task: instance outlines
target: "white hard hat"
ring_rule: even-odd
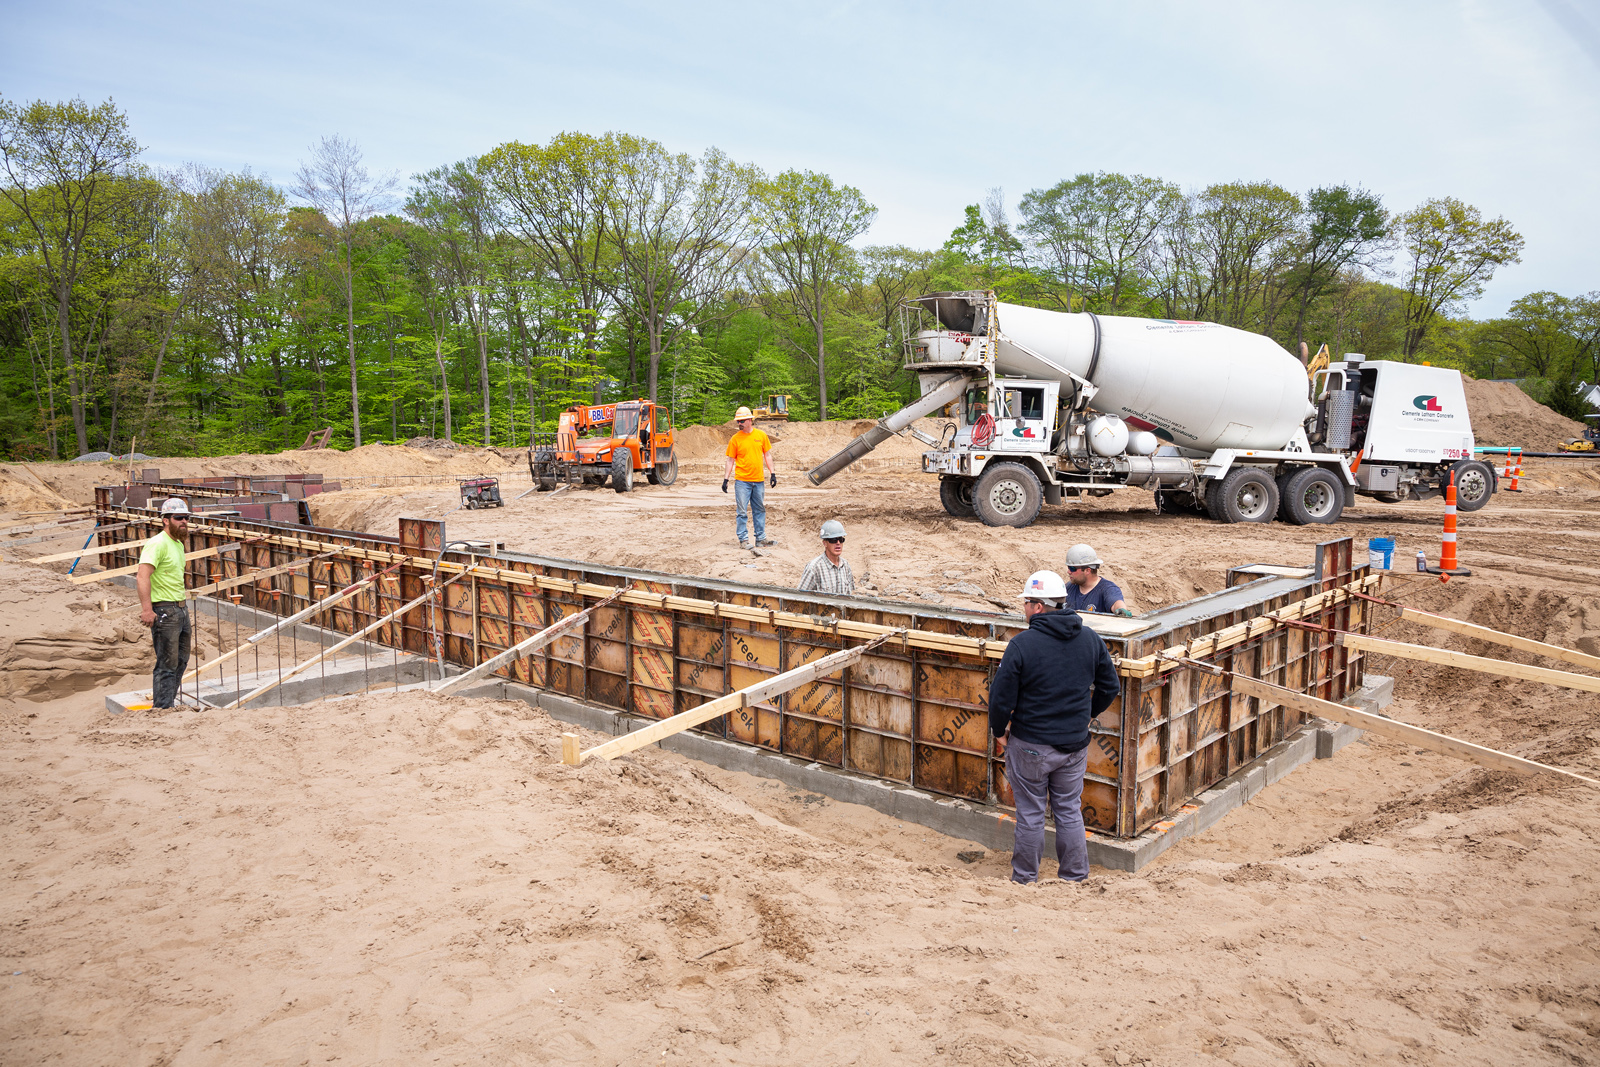
[[[1052,571],[1045,570],[1036,572],[1029,576],[1020,595],[1022,599],[1053,600],[1064,600],[1067,596],[1066,584],[1060,575]]]
[[[825,522],[821,529],[820,535],[822,539],[835,538],[841,538],[846,536],[845,529],[839,521],[830,519]]]
[[[190,514],[190,510],[185,500],[178,497],[169,497],[161,506],[160,511],[161,515],[181,514],[185,515]]]
[[[734,417],[735,421],[739,421],[750,420],[754,418],[753,413],[749,407],[745,406],[740,406],[737,410]]]
[[[1080,543],[1069,548],[1066,554],[1065,562],[1068,567],[1101,566],[1102,561],[1090,544]]]

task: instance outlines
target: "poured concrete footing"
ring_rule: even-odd
[[[684,732],[658,742],[661,748],[723,768],[772,779],[843,802],[863,804],[885,814],[999,851],[1008,851],[1013,844],[1014,818],[1003,810],[938,795],[703,734]],[[1202,831],[1295,768],[1314,759],[1328,758],[1363,732],[1347,725],[1315,720],[1234,775],[1197,797],[1181,814],[1128,841],[1091,833],[1088,843],[1090,863],[1123,871],[1137,871],[1178,841]],[[608,710],[558,694],[503,681],[492,681],[464,690],[460,695],[520,700],[544,710],[554,718],[615,737],[657,721]],[[1368,675],[1364,686],[1342,703],[1376,712],[1387,706],[1393,697],[1393,678]],[[1047,829],[1044,856],[1054,854],[1053,830]]]

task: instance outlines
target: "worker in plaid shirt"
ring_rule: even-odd
[[[836,520],[827,520],[821,530],[823,553],[812,560],[805,569],[798,588],[803,591],[810,591],[833,595],[852,595],[854,591],[854,580],[849,564],[842,559],[845,530],[841,523]]]

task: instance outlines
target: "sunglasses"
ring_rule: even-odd
[[[833,538],[824,538],[825,543],[832,544],[840,544],[844,543],[845,539],[844,537],[837,537]]]
[[[1085,571],[1092,571],[1094,566],[1082,566],[1080,567],[1068,567],[1069,574],[1070,573]]]

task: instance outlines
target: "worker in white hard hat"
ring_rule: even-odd
[[[1011,880],[1025,885],[1038,880],[1046,810],[1054,814],[1059,878],[1079,882],[1088,877],[1088,859],[1080,799],[1087,765],[1090,721],[1111,706],[1121,688],[1111,656],[1100,636],[1083,625],[1081,615],[1066,609],[1067,585],[1055,571],[1039,571],[1029,577],[1022,592],[1027,629],[1010,639],[992,683],[988,701],[990,730],[1006,760],[1006,776],[1017,808]]]
[[[145,542],[138,561],[136,585],[141,605],[141,622],[151,628],[155,654],[152,700],[152,708],[171,708],[174,704],[190,653],[191,635],[184,583],[185,541],[190,513],[186,502],[180,497],[170,497],[160,507],[163,531]]]
[[[740,406],[734,415],[738,429],[729,442],[725,453],[727,460],[722,487],[724,494],[729,491],[730,479],[733,483],[736,507],[736,534],[741,547],[748,549],[775,544],[766,535],[766,512],[764,504],[764,491],[768,485],[776,487],[776,474],[770,459],[771,441],[763,431],[754,429],[754,415],[748,407]],[[747,511],[752,525],[747,528]]]
[[[853,575],[849,564],[842,559],[846,532],[840,521],[830,519],[823,524],[820,533],[823,551],[806,566],[798,587],[801,591],[812,591],[835,595],[852,595],[854,591]]]
[[[1075,611],[1130,616],[1134,613],[1126,605],[1122,590],[1114,583],[1099,576],[1099,569],[1103,564],[1095,550],[1088,544],[1081,543],[1072,546],[1067,552],[1065,561],[1070,585],[1067,592],[1067,606]]]

